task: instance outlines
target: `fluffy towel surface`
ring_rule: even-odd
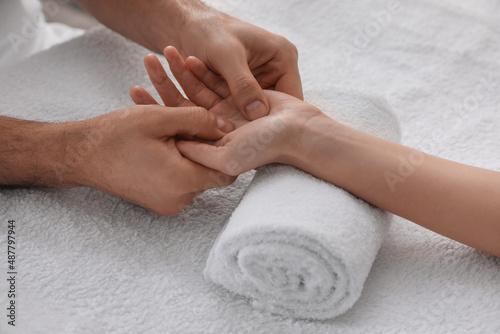
[[[500,260],[435,234],[397,217],[393,221],[365,283],[361,297],[347,313],[328,321],[297,321],[255,310],[246,298],[236,296],[205,280],[202,273],[210,250],[253,176],[247,173],[230,187],[210,191],[196,199],[182,214],[164,218],[93,189],[0,189],[0,259],[6,259],[6,220],[17,220],[19,279],[19,326],[13,331],[0,319],[0,333],[97,333],[321,333],[500,333]],[[230,0],[224,4],[230,13],[284,35],[297,45],[300,52],[300,67],[305,89],[330,83],[373,91],[386,98],[400,118],[404,144],[450,159],[500,171],[500,130],[500,89],[499,6],[496,0],[466,1],[436,0],[400,1],[403,10],[348,61],[340,45],[353,43],[355,35],[373,20],[372,13],[387,9],[389,1]],[[132,84],[144,84],[151,89],[141,60],[147,51],[101,28],[37,56],[12,69],[0,70],[0,113],[27,118],[54,121],[86,118],[132,104],[127,92]],[[0,307],[7,308],[6,261],[0,265]],[[480,101],[475,99],[475,88],[482,86]]]
[[[345,191],[290,166],[270,165],[259,169],[249,187],[211,251],[204,276],[232,291],[251,298],[255,307],[279,314],[296,318],[329,319],[345,312],[358,300],[365,281],[391,220],[391,215],[362,201]],[[306,99],[333,117],[358,129],[389,140],[400,141],[399,122],[388,104],[382,99],[356,92],[329,88],[305,93]]]

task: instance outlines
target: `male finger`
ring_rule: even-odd
[[[303,93],[300,75],[298,69],[291,71],[279,78],[275,86],[275,90],[283,92],[293,96],[302,100],[303,100]]]
[[[196,78],[200,81],[207,87],[221,97],[225,98],[232,94],[231,93],[226,81],[218,75],[212,71],[199,59],[195,57],[191,56],[186,59],[186,64],[191,72],[195,75]]]
[[[268,115],[269,111],[269,107],[268,102],[260,86],[250,70],[244,52],[240,55],[236,54],[226,53],[219,55],[213,63],[215,70],[220,73],[228,83],[231,93],[235,100],[239,110],[243,112],[245,116],[248,120],[253,120]]]
[[[288,64],[275,62],[269,63],[252,70],[252,72],[263,89],[271,89],[286,93],[300,99],[303,99],[303,94],[300,74],[296,62],[295,64],[292,59]]]
[[[202,107],[196,107],[169,108],[165,114],[164,112],[163,122],[159,126],[164,128],[164,135],[170,136],[181,135],[200,138],[200,139],[211,140],[217,140],[223,137],[225,133],[219,129],[224,127],[224,121]]]

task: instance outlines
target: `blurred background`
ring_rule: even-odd
[[[56,0],[40,0],[43,6],[44,5],[50,6],[50,4],[59,6],[59,10],[53,15],[46,15],[46,20],[49,22],[59,22],[75,27],[85,29],[89,29],[93,27],[98,24],[98,21],[96,20],[89,14],[84,10],[73,0],[58,1]]]

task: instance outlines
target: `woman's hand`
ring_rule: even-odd
[[[189,57],[186,63],[174,47],[168,47],[164,51],[172,72],[190,100],[184,98],[169,78],[158,59],[153,55],[145,56],[145,65],[152,82],[160,96],[166,105],[171,106],[200,105],[216,115],[222,125],[222,129],[227,132],[232,131],[214,145],[193,141],[178,141],[177,146],[182,154],[192,160],[230,175],[237,175],[262,165],[275,162],[288,164],[293,152],[301,138],[302,130],[307,123],[317,121],[326,116],[316,108],[286,94],[274,91],[264,91],[271,107],[269,116],[249,122],[239,111],[232,97],[228,85],[225,80],[211,71],[198,59],[194,57]],[[134,87],[131,91],[131,95],[134,101],[139,104],[151,104],[158,103],[142,87]]]
[[[182,155],[209,167],[234,175],[271,162],[287,163],[346,190],[370,203],[443,235],[494,255],[500,256],[500,212],[499,208],[500,188],[500,173],[464,165],[425,154],[404,146],[363,133],[336,122],[314,107],[287,95],[272,91],[265,91],[270,103],[270,115],[251,122],[246,121],[235,109],[226,84],[223,79],[211,72],[197,59],[188,57],[186,66],[175,50],[169,49],[165,53],[170,63],[172,71],[190,99],[230,122],[235,129],[213,145],[197,142],[179,141],[177,145]],[[419,162],[411,175],[401,176],[397,187],[393,187],[385,175],[389,173],[398,176],[401,170],[402,159],[410,159],[419,155]],[[167,80],[156,87],[163,98],[168,100],[167,90],[171,95],[174,89],[165,89]],[[155,100],[141,88],[135,87],[131,92],[144,95],[150,102]],[[149,55],[146,65],[151,76],[153,69]],[[161,66],[155,68],[168,79]]]

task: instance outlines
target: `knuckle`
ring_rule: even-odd
[[[290,43],[290,47],[291,53],[295,56],[293,57],[298,58],[298,55],[299,57],[298,49],[294,44]]]
[[[250,92],[257,84],[254,78],[240,74],[235,76],[234,76],[232,80],[233,90],[236,94],[245,94],[246,92]]]
[[[231,185],[235,181],[237,177],[235,176],[229,175],[225,175],[227,176],[226,180],[227,178],[227,182],[223,185],[226,186]]]
[[[189,119],[191,119],[197,123],[201,123],[199,124],[202,125],[207,121],[208,115],[208,111],[205,109],[201,107],[195,106],[191,106],[185,111],[188,115]]]
[[[187,106],[185,112],[189,114],[190,117],[195,117],[199,116],[201,109],[200,107],[194,106]]]
[[[181,201],[173,200],[169,199],[155,205],[151,210],[157,214],[161,216],[168,216],[176,214],[182,211],[184,208],[188,203],[185,203]]]
[[[289,57],[294,60],[298,58],[299,53],[297,47],[286,38],[282,36],[278,35],[277,43],[277,47],[282,51],[284,55]]]
[[[216,118],[214,114],[204,109],[198,111],[199,115],[198,117],[199,121],[199,130],[206,129],[212,129],[214,126],[217,127],[216,122]]]
[[[160,205],[162,206],[157,206],[152,208],[151,210],[155,213],[161,216],[169,216],[177,213],[181,210],[177,211],[175,210],[168,205]]]
[[[174,214],[176,214],[170,211],[170,210],[163,208],[162,208],[155,210],[156,209],[151,210],[155,213],[161,216],[169,216]]]
[[[193,185],[192,186],[193,179],[189,177],[184,176],[180,178],[175,187],[175,192],[176,194],[180,194],[182,195],[190,193],[192,191]]]

